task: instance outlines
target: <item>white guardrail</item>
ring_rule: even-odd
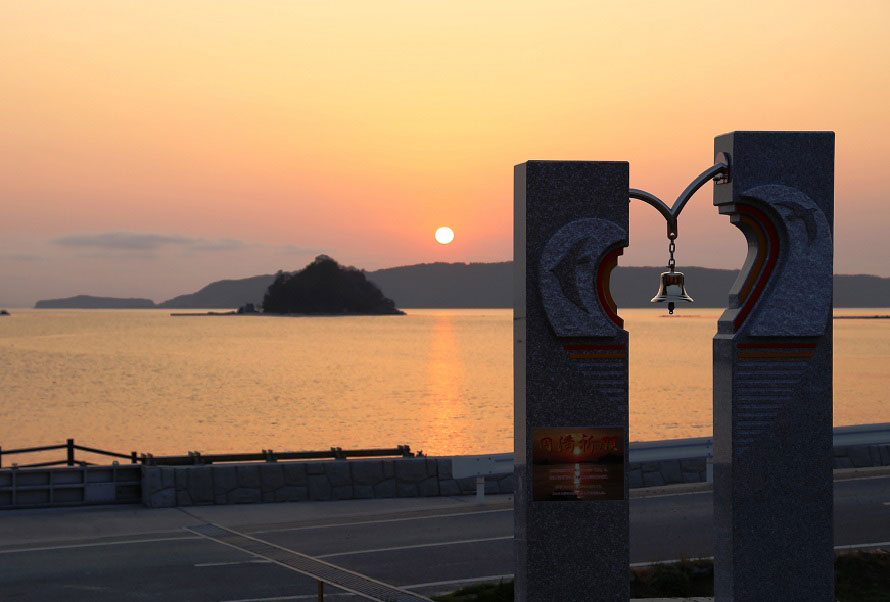
[[[707,457],[712,457],[713,441],[711,437],[639,442],[631,442],[629,446],[629,463],[655,462],[668,460]],[[453,456],[452,461],[452,473],[454,478],[477,477],[477,499],[484,495],[484,475],[510,473],[513,469],[513,453],[508,453],[473,456]],[[833,428],[833,447],[841,447],[867,445],[890,444],[890,422],[837,427]],[[707,470],[707,481],[712,482],[712,466],[708,461]]]

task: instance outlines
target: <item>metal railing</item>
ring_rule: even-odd
[[[353,458],[384,457],[415,457],[409,445],[398,445],[393,448],[381,448],[346,450],[339,447],[332,447],[328,450],[315,451],[276,452],[270,449],[255,453],[204,454],[191,450],[187,455],[171,456],[155,456],[149,453],[140,454],[134,451],[129,454],[123,454],[76,444],[74,439],[67,439],[67,442],[63,444],[4,450],[0,446],[0,468],[3,468],[3,457],[15,455],[61,450],[66,450],[66,458],[62,460],[12,465],[17,468],[29,468],[59,466],[92,466],[96,463],[76,459],[75,452],[80,451],[128,460],[131,464],[160,465],[170,466],[210,464],[224,462],[254,462],[258,461],[275,462],[282,460],[342,459]]]
[[[709,437],[642,442],[631,442],[629,448],[629,461],[634,463],[702,457],[711,457],[713,448],[713,438]],[[890,444],[890,422],[836,427],[833,430],[833,447],[837,448],[850,446]]]
[[[708,437],[636,442],[630,442],[628,452],[628,463],[655,462],[696,458],[708,458],[709,462],[707,468],[709,483],[711,479],[711,467],[710,460],[713,450],[713,437]],[[837,448],[850,446],[890,444],[890,422],[837,427],[833,428],[833,446]],[[512,467],[513,454],[492,454],[491,457],[498,456],[500,462],[510,462]],[[484,456],[467,456],[462,458],[475,460]]]
[[[890,422],[886,423],[881,423],[854,425],[839,427],[835,427],[834,432],[833,443],[834,447],[842,447],[858,445],[873,445],[890,443]]]
[[[134,451],[129,454],[123,454],[75,444],[75,439],[67,439],[67,442],[63,444],[4,450],[0,446],[0,468],[3,468],[3,456],[41,452],[64,449],[66,453],[66,458],[62,460],[24,464],[12,464],[19,468],[30,468],[66,465],[71,466],[90,466],[96,464],[89,462],[75,459],[75,450],[129,460],[133,464],[139,463],[139,455]]]
[[[257,453],[207,454],[193,451],[184,456],[158,456],[134,452],[123,454],[75,444],[74,439],[68,439],[65,444],[5,450],[0,447],[0,468],[3,468],[3,456],[66,449],[66,460],[16,465],[20,468],[66,465],[71,466],[87,466],[95,464],[75,459],[75,450],[129,460],[131,464],[164,465],[194,465],[233,462],[328,459],[339,459],[373,457],[415,457],[409,445],[399,445],[393,448],[346,450],[336,447],[321,451],[276,452],[270,449]],[[656,441],[634,442],[629,443],[629,462],[634,463],[703,457],[711,457],[714,440],[710,437],[694,438]],[[834,427],[833,447],[884,444],[890,443],[890,422]]]
[[[345,450],[339,447],[331,447],[330,450],[316,451],[276,452],[271,449],[256,453],[202,454],[196,451],[191,451],[185,456],[154,456],[150,454],[143,454],[141,460],[142,464],[171,466],[182,465],[197,465],[234,462],[254,462],[258,461],[275,462],[282,460],[302,460],[329,459],[344,460],[350,458],[385,457],[411,457],[415,456],[408,445],[399,445],[394,448],[382,448],[351,450]]]
[[[711,436],[701,438],[694,438],[671,440],[636,442],[630,442],[628,456],[629,463],[654,462],[664,460],[694,458],[707,456],[711,455],[713,444]]]

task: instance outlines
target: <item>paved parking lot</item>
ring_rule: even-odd
[[[391,583],[426,594],[453,590],[468,582],[509,578],[512,573],[512,496],[488,496],[482,506],[473,497],[431,498],[152,509],[137,507],[105,507],[11,511],[0,512],[0,599],[46,601],[192,600],[208,602],[310,600],[316,597],[316,583],[303,575],[185,531],[186,526],[211,522]],[[664,489],[631,500],[631,562],[640,563],[681,557],[710,556],[711,492]],[[879,475],[835,482],[836,541],[837,545],[890,544],[890,475]],[[328,589],[326,598],[346,597]]]

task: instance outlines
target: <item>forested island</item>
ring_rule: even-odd
[[[279,271],[265,293],[262,304],[264,314],[289,314],[334,315],[353,314],[396,315],[405,313],[396,308],[395,303],[384,295],[376,285],[368,281],[364,272],[355,268],[342,266],[327,255],[319,255],[315,260],[303,269],[293,273]]]

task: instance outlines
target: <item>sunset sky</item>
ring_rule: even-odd
[[[890,275],[888,160],[890,156],[890,1],[839,2],[564,2],[403,1],[315,2],[255,0],[41,1],[0,2],[0,307],[31,306],[36,299],[81,294],[148,297],[158,301],[197,289],[214,280],[297,269],[322,251],[347,264],[369,269],[433,261],[500,261],[512,258],[512,166],[529,159],[626,160],[631,164],[631,184],[670,201],[712,161],[713,136],[732,130],[832,130],[836,132],[836,272]],[[739,268],[745,240],[712,205],[709,185],[692,200],[680,218],[677,264]],[[650,206],[631,204],[631,244],[620,265],[661,265],[667,260],[664,221]],[[454,228],[454,243],[438,245],[432,236],[439,225]]]

